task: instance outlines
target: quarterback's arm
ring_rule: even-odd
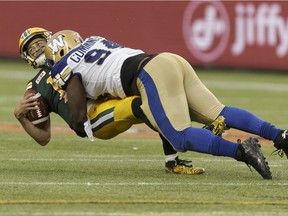
[[[50,117],[46,122],[45,126],[41,129],[33,125],[26,116],[27,112],[30,110],[36,110],[35,105],[37,105],[37,102],[35,98],[31,97],[34,94],[28,94],[21,99],[19,103],[16,107],[14,111],[14,114],[16,118],[20,123],[26,132],[39,144],[43,146],[49,143],[51,136],[51,132]]]

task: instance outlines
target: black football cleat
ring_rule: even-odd
[[[242,161],[246,163],[248,167],[252,166],[264,179],[272,179],[272,175],[270,171],[270,168],[268,164],[265,160],[265,158],[262,153],[260,144],[258,144],[258,139],[250,137],[240,144],[239,148],[242,153],[242,159],[239,160]]]
[[[285,154],[288,159],[288,131],[286,130],[282,130],[280,134],[277,137],[274,142],[274,147],[278,150],[276,150],[273,152],[277,152],[280,157],[283,157],[284,155]]]

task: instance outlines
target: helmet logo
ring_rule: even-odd
[[[22,40],[25,40],[26,37],[30,36],[30,29],[28,29],[24,31],[21,36]]]
[[[53,52],[53,54],[57,53],[59,51],[59,47],[61,50],[65,45],[63,37],[63,35],[59,35],[51,41],[48,45],[48,46]]]

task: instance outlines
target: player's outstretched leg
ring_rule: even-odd
[[[251,133],[258,135],[266,139],[274,142],[274,146],[279,156],[283,157],[285,153],[288,159],[288,131],[276,127],[270,123],[261,119],[255,115],[246,110],[239,108],[225,106],[223,110],[221,111],[220,115],[223,115],[225,118],[225,122],[228,127],[234,128]]]
[[[164,154],[165,152],[165,169],[166,173],[182,174],[191,175],[195,175],[204,173],[204,168],[196,167],[194,168],[191,160],[184,160],[180,159],[177,152],[167,140],[159,133],[161,139],[162,139]]]
[[[182,174],[191,175],[197,175],[202,174],[205,172],[204,168],[200,167],[193,167],[192,162],[193,161],[187,160],[183,160],[178,157],[177,154],[173,148],[164,137],[160,134],[159,134],[161,138],[163,143],[163,148],[167,159],[165,163],[165,169],[166,173]],[[209,130],[216,135],[221,136],[224,131],[226,127],[224,120],[225,120],[223,116],[219,116],[218,118],[209,125],[205,126],[204,128]],[[172,156],[170,155],[174,155],[176,156],[171,159],[172,158],[168,158]]]
[[[249,167],[251,166],[265,179],[272,179],[272,176],[268,164],[265,160],[265,158],[262,153],[260,148],[261,148],[260,144],[258,144],[258,140],[255,138],[250,137],[246,140],[240,144],[239,149],[240,149],[239,154],[236,159],[245,162]]]

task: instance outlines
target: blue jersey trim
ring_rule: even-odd
[[[73,50],[71,51],[67,54],[58,62],[54,65],[51,71],[51,74],[52,78],[55,78],[57,74],[60,74],[61,76],[62,71],[68,66],[67,59],[73,54],[75,50]],[[63,86],[59,86],[61,89],[66,90],[68,84],[70,80],[75,74],[74,74],[72,70],[71,73],[68,79],[69,80],[66,80],[64,85]]]

